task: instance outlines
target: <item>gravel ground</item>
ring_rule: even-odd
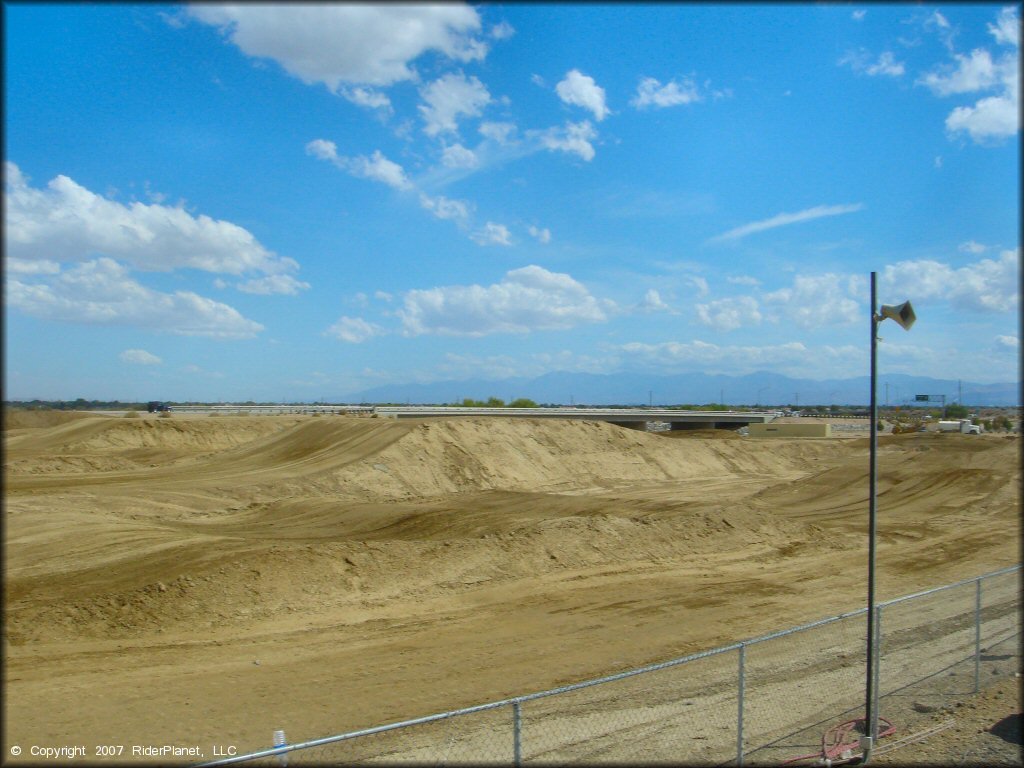
[[[958,699],[931,713],[923,714],[920,720],[903,725],[890,743],[883,739],[871,761],[871,765],[1002,766],[1024,766],[1021,731],[1021,677],[1001,680],[982,690],[979,694]],[[928,730],[939,729],[927,736]]]

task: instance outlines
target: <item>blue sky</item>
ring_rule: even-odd
[[[10,399],[320,400],[388,383],[539,375],[551,371],[745,374],[760,370],[821,380],[867,374],[869,273],[878,271],[882,303],[913,302],[919,319],[911,333],[883,323],[880,370],[988,383],[1018,381],[1020,219],[1019,5],[457,5],[47,5],[5,4],[5,396]]]

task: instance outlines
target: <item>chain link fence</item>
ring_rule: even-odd
[[[228,758],[203,765],[218,766],[246,762],[269,766],[340,764],[439,764],[548,765],[609,763],[752,765],[804,762],[824,756],[823,734],[842,731],[864,714],[866,683],[866,608],[702,653],[567,686],[468,708]],[[991,680],[1013,676],[1020,668],[1021,565],[971,579],[876,605],[875,711],[882,734],[891,723],[898,730],[959,698],[973,694]],[[836,750],[832,760],[850,756]]]

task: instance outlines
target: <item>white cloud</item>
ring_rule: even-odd
[[[771,319],[795,324],[803,328],[815,328],[841,324],[852,324],[866,316],[867,312],[858,296],[860,282],[853,278],[829,273],[815,276],[799,275],[794,278],[793,286],[764,295],[765,302],[778,306]]]
[[[671,307],[664,302],[659,292],[655,289],[649,289],[644,296],[637,308],[639,311],[646,312],[671,311]]]
[[[273,58],[290,74],[307,84],[322,83],[335,93],[344,84],[386,86],[396,82],[415,79],[412,62],[428,51],[435,51],[453,60],[468,61],[484,59],[488,47],[474,36],[481,28],[480,18],[475,8],[460,4],[421,5],[417,4],[275,4],[252,3],[235,5],[191,4],[188,13],[204,23],[216,26],[247,56]]]
[[[532,331],[568,329],[583,323],[603,322],[614,303],[595,299],[585,287],[566,274],[550,272],[538,266],[531,265],[507,272],[502,282],[488,286],[451,286],[407,292],[404,297],[404,306],[397,314],[402,320],[405,334],[409,336],[428,334],[478,337],[498,333],[528,333]]]
[[[894,54],[888,51],[884,51],[879,56],[877,62],[867,67],[864,71],[871,76],[881,75],[892,76],[901,76],[906,72],[903,63],[895,61]]]
[[[370,157],[360,156],[349,158],[341,158],[344,164],[352,175],[379,181],[395,189],[404,190],[412,189],[412,185],[407,178],[402,166],[384,157],[379,150],[375,150]]]
[[[856,10],[851,13],[851,18],[857,21],[861,21],[865,18],[867,11],[865,10]]]
[[[354,318],[343,316],[326,330],[324,334],[332,336],[346,342],[356,344],[361,343],[375,336],[383,335],[385,332],[380,326],[366,321],[361,318]]]
[[[955,269],[946,264],[930,260],[900,262],[886,267],[881,276],[884,285],[909,297],[912,302],[936,300],[947,301],[956,308],[981,312],[1006,312],[1014,310],[1019,305],[1019,249],[1002,251],[998,260],[986,259]]]
[[[381,92],[366,88],[358,87],[346,87],[339,90],[340,95],[352,102],[360,106],[372,109],[376,109],[391,110],[391,103],[389,97]]]
[[[516,131],[516,127],[513,123],[503,122],[482,122],[479,127],[480,134],[493,141],[499,144],[504,145],[510,141],[512,136]]]
[[[547,228],[541,228],[531,225],[528,229],[529,234],[541,243],[546,244],[550,242],[551,238],[551,231]]]
[[[272,275],[261,278],[253,279],[237,285],[238,290],[246,293],[262,295],[280,294],[287,295],[297,295],[300,291],[310,289],[310,283],[299,281],[289,275]]]
[[[234,274],[255,271],[273,274],[298,269],[295,260],[278,256],[260,244],[248,230],[226,221],[213,219],[205,215],[193,216],[183,208],[136,202],[127,205],[99,196],[62,175],[51,180],[45,189],[33,188],[14,163],[6,162],[5,247],[7,257],[44,263],[79,261],[101,254],[119,259],[137,269],[149,271],[167,271],[179,268],[192,268],[212,272]]]
[[[1019,101],[1014,90],[1015,97],[997,96],[980,99],[973,107],[960,106],[954,109],[946,119],[945,126],[952,133],[966,131],[976,143],[983,144],[992,139],[1002,139],[1015,135],[1020,129],[1020,110]]]
[[[740,226],[720,235],[711,238],[708,242],[714,242],[738,239],[750,234],[778,227],[825,217],[845,214],[859,211],[863,208],[863,204],[856,204],[829,206],[818,206],[795,213],[782,213],[767,219]]]
[[[1020,346],[1019,338],[1015,336],[1001,335],[997,335],[995,338],[995,342],[997,347],[1010,350],[1018,350]]]
[[[953,54],[954,64],[939,66],[916,81],[940,97],[989,91],[995,92],[980,98],[972,105],[959,105],[946,117],[945,126],[951,136],[966,132],[976,144],[982,145],[1008,138],[1020,131],[1019,19],[1015,7],[1006,7],[1000,13],[995,26],[989,24],[989,30],[998,44],[1013,48],[997,59],[985,48],[975,48],[969,55]]]
[[[692,80],[684,80],[680,83],[673,80],[663,86],[656,78],[647,77],[642,79],[638,85],[636,95],[630,104],[640,110],[651,106],[661,108],[696,102],[702,100],[697,87]]]
[[[484,107],[491,102],[490,95],[485,86],[474,75],[468,78],[462,73],[449,73],[421,88],[419,92],[425,103],[417,107],[426,124],[424,131],[429,136],[435,136],[443,132],[457,133],[457,121],[460,116],[472,117],[481,115]]]
[[[605,90],[597,85],[593,78],[583,74],[579,70],[573,69],[568,72],[563,80],[556,85],[556,92],[564,103],[579,106],[591,111],[599,122],[611,113],[606,104]]]
[[[354,176],[376,180],[398,190],[410,190],[413,186],[407,177],[402,166],[386,158],[379,150],[375,150],[370,157],[362,156],[351,157],[339,156],[334,142],[317,138],[306,145],[307,154],[332,163],[339,168]]]
[[[939,96],[974,92],[995,86],[1001,79],[999,68],[994,64],[989,51],[982,49],[974,49],[969,57],[957,54],[953,55],[958,65],[954,70],[946,67],[937,72],[930,72],[918,81],[929,88],[935,94]]]
[[[142,349],[128,349],[120,353],[119,359],[128,363],[142,365],[158,365],[163,362],[160,358]]]
[[[443,196],[431,197],[421,193],[420,200],[422,207],[429,211],[436,217],[440,219],[452,219],[460,221],[464,221],[468,219],[470,212],[468,203],[460,200],[453,200]]]
[[[530,136],[536,136],[544,148],[553,151],[562,151],[577,155],[588,162],[595,156],[595,151],[593,146],[590,142],[597,138],[597,133],[588,120],[580,123],[567,123],[563,129],[557,127],[537,132],[531,132]]]
[[[41,319],[83,324],[128,326],[185,335],[205,336],[217,338],[250,338],[262,330],[264,326],[245,318],[232,307],[186,291],[167,294],[148,289],[129,277],[127,268],[106,256],[76,266],[49,282],[26,283],[21,280],[8,278],[6,282],[6,304],[10,308]]]
[[[757,301],[749,296],[723,299],[704,304],[698,304],[696,308],[699,321],[703,324],[723,332],[761,324],[762,317]]]
[[[1019,47],[1020,31],[1020,21],[1017,16],[1016,9],[1012,6],[1007,6],[1001,10],[995,26],[988,24],[988,30],[994,37],[997,43]]]
[[[496,245],[511,246],[511,233],[505,225],[497,224],[493,222],[487,222],[483,228],[474,233],[470,236],[473,241],[481,245]]]
[[[707,281],[705,278],[698,276],[690,276],[686,278],[686,282],[697,289],[699,297],[705,297],[709,292],[709,286]]]
[[[896,61],[893,53],[889,51],[882,52],[876,61],[871,62],[869,52],[861,48],[856,51],[850,51],[837,62],[840,66],[848,64],[855,72],[864,73],[870,76],[883,75],[897,77],[905,74],[905,67],[903,63]]]
[[[450,146],[446,146],[442,153],[442,164],[447,167],[452,168],[465,168],[469,169],[476,168],[479,164],[479,159],[473,151],[457,143]]]
[[[21,274],[25,275],[38,274],[58,274],[61,268],[59,263],[54,261],[46,260],[21,259],[17,258],[7,257],[5,260],[5,271],[9,274]]]
[[[957,249],[961,252],[970,253],[976,255],[984,252],[988,250],[988,246],[976,242],[972,240],[960,244]]]
[[[511,37],[515,34],[515,30],[507,21],[503,21],[498,24],[492,26],[490,34],[492,38],[499,40],[503,40]]]
[[[757,286],[761,284],[760,280],[751,276],[733,276],[726,278],[727,282],[734,285]]]

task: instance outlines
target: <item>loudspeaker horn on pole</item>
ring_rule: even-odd
[[[906,330],[910,330],[916,319],[911,303],[908,301],[898,305],[881,305],[880,319],[888,318],[893,320]]]

